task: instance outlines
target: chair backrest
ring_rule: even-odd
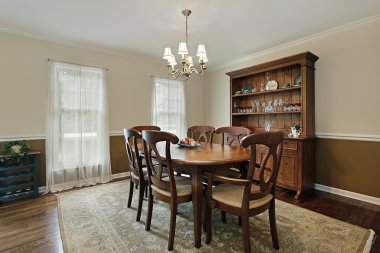
[[[196,135],[197,137],[196,141],[200,142],[202,139],[207,143],[212,143],[213,133],[215,132],[215,128],[211,126],[193,126],[189,128],[188,127],[188,132],[191,133],[191,136],[194,140]]]
[[[141,133],[133,129],[124,129],[125,144],[127,153],[132,176],[137,177],[138,177],[139,180],[143,180],[142,162],[139,156],[138,143],[138,141],[142,139],[142,137]]]
[[[170,143],[174,144],[178,143],[179,139],[176,135],[167,132],[159,131],[144,130],[142,133],[144,150],[145,158],[147,163],[148,175],[149,184],[155,186],[160,189],[171,192],[171,196],[177,197],[176,184],[175,185],[174,172],[171,158],[170,147]],[[156,145],[156,144],[160,142],[165,142],[165,160],[166,172],[169,177],[169,182],[163,180],[163,176],[164,168],[162,159]],[[153,166],[153,160],[155,161],[157,165]]]
[[[245,200],[248,204],[250,200],[258,199],[263,197],[269,194],[274,194],[277,178],[279,167],[281,162],[283,147],[284,132],[270,132],[268,133],[259,133],[253,134],[243,138],[241,141],[241,145],[244,149],[250,147],[251,151],[251,156],[247,175],[247,179],[252,183],[246,186],[244,193],[243,202],[243,206]],[[256,146],[259,145],[263,145],[267,147],[267,151],[265,155],[260,164],[256,162],[257,151]],[[259,170],[259,179],[260,187],[258,191],[251,192],[251,188],[253,180],[254,173],[256,168],[260,169]],[[268,161],[272,156],[272,165],[270,169],[267,165]],[[265,171],[269,172],[268,176],[264,175]]]
[[[130,129],[132,129],[137,131],[141,133],[142,133],[143,130],[149,130],[156,131],[160,131],[161,129],[160,127],[152,125],[143,125],[139,126],[135,126]],[[142,138],[140,138],[139,140],[138,138],[138,143],[142,145]],[[141,152],[144,150],[140,150]]]
[[[144,130],[151,130],[160,131],[161,129],[160,127],[151,125],[148,125],[144,126],[135,126],[130,129],[132,129],[136,130],[141,133]]]
[[[230,146],[235,145],[240,145],[240,140],[251,133],[251,130],[247,128],[243,127],[235,126],[231,126],[229,127],[221,127],[217,129],[216,129],[215,133],[221,133],[222,135],[222,145],[226,145],[225,144]]]

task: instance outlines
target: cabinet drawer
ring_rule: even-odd
[[[298,143],[294,141],[284,141],[284,149],[293,150],[298,150]]]

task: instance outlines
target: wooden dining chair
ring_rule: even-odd
[[[147,130],[160,131],[161,129],[160,127],[152,125],[143,125],[139,126],[135,126],[130,129],[133,129],[141,133],[143,130]]]
[[[251,133],[251,130],[247,128],[243,127],[235,126],[230,126],[228,127],[221,127],[217,129],[216,129],[215,133],[223,135],[222,136],[222,138],[221,145],[236,146],[240,146],[240,140]],[[231,168],[217,173],[223,176],[234,178],[240,178],[242,175],[242,168]]]
[[[191,180],[183,177],[175,176],[172,163],[170,149],[170,143],[176,144],[179,140],[178,137],[171,133],[159,131],[144,131],[142,132],[144,151],[147,163],[149,188],[148,207],[146,226],[145,227],[146,231],[150,230],[153,208],[153,196],[162,201],[170,204],[171,213],[170,220],[168,246],[169,251],[173,249],[175,233],[177,209],[178,205],[192,200],[192,191]],[[156,144],[160,142],[165,142],[165,156],[166,172],[168,176],[163,177],[164,170],[163,161],[157,149]],[[153,166],[154,161],[158,161],[158,166]]]
[[[206,243],[209,244],[212,238],[212,208],[218,208],[224,211],[241,217],[242,221],[244,249],[246,253],[251,252],[249,225],[249,217],[263,212],[269,209],[269,218],[273,247],[279,250],[279,245],[276,227],[275,208],[275,190],[278,172],[282,156],[284,132],[271,132],[269,133],[259,133],[250,135],[241,139],[241,145],[244,149],[250,147],[251,151],[251,157],[246,179],[239,179],[229,178],[209,173],[207,174],[208,180],[208,184],[212,185],[214,181],[219,181],[225,183],[214,187],[208,187],[207,192],[207,198],[208,202],[206,208],[205,223],[207,235]],[[268,149],[260,165],[256,162],[256,145],[265,145]],[[255,169],[259,169],[259,181],[257,184],[253,179]],[[269,162],[272,166],[268,165]]]
[[[188,133],[190,133],[192,138],[198,142],[202,142],[201,141],[208,143],[212,143],[213,133],[215,132],[215,128],[211,126],[193,126],[187,129]]]
[[[144,192],[148,185],[148,179],[147,170],[143,171],[142,159],[139,154],[138,145],[138,141],[142,139],[141,133],[133,129],[124,129],[125,144],[129,162],[130,172],[130,188],[127,207],[130,209],[133,196],[134,186],[138,187],[139,191],[139,195],[137,213],[136,221],[140,221],[141,215]]]
[[[229,126],[225,127],[221,127],[217,129],[216,129],[215,133],[217,134],[221,134],[222,136],[221,145],[236,146],[240,146],[240,141],[243,137],[248,136],[251,132],[251,130],[247,128],[238,126]],[[230,168],[226,170],[221,171],[217,173],[219,175],[230,178],[239,178],[246,174],[245,171],[243,164],[240,168]],[[222,209],[221,212],[221,221],[226,224],[226,214]],[[222,182],[215,182],[213,183],[217,185],[221,183]],[[239,217],[239,221],[238,224],[240,225],[241,224],[241,220]]]
[[[143,130],[149,130],[156,131],[160,131],[161,129],[160,127],[152,125],[138,125],[140,126],[135,126],[130,129],[132,129],[137,131],[141,133],[142,133]],[[142,142],[142,138],[140,138],[139,140],[138,138],[139,154],[142,159],[142,166],[145,167],[146,167],[146,162],[143,153]],[[146,193],[147,195],[147,192]]]
[[[251,130],[245,127],[235,126],[229,126],[227,127],[221,127],[217,129],[216,129],[215,133],[217,134],[221,134],[222,136],[222,140],[221,144],[223,145],[227,145],[231,146],[235,145],[239,146],[240,144],[240,140],[251,133]]]

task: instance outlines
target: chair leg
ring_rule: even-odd
[[[238,226],[242,226],[242,220],[241,216],[238,216]]]
[[[147,199],[148,195],[148,185],[145,185],[145,196]]]
[[[206,204],[205,213],[205,220],[206,234],[206,244],[209,244],[211,242],[212,238],[212,209],[208,206],[210,205]]]
[[[142,186],[140,182],[139,190],[139,194],[138,205],[136,221],[140,221],[142,209],[143,200],[144,196],[144,192],[145,188],[143,184]]]
[[[149,187],[148,205],[147,216],[147,217],[145,229],[147,231],[151,230],[150,229],[151,221],[152,217],[153,201],[153,196],[151,187]]]
[[[130,208],[131,206],[132,199],[133,195],[133,192],[134,184],[132,180],[130,182],[130,187],[128,201],[127,207]]]
[[[242,226],[243,234],[244,252],[247,253],[251,253],[250,237],[249,228],[249,216],[247,215],[245,215],[241,217],[242,219]]]
[[[207,216],[207,210],[208,204],[207,197],[203,199],[202,202],[204,203],[203,210],[206,210],[203,213],[203,222],[202,224],[203,228],[203,232],[207,233],[205,232],[207,232],[206,228]]]
[[[171,204],[171,208],[170,225],[169,236],[168,247],[168,251],[170,251],[173,249],[175,233],[176,224],[177,208],[177,204]]]
[[[273,198],[271,205],[269,209],[269,215],[270,225],[272,240],[273,247],[277,250],[279,249],[279,243],[277,233],[276,225],[275,208],[275,202]]]
[[[226,212],[225,211],[221,211],[221,221],[224,223],[226,223]]]

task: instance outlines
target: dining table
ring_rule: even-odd
[[[250,158],[250,149],[245,149],[238,146],[231,146],[209,143],[200,143],[200,146],[196,147],[185,147],[175,144],[171,144],[170,148],[172,161],[174,169],[177,173],[187,174],[191,176],[192,188],[192,198],[194,222],[194,233],[195,247],[197,248],[201,247],[202,223],[202,208],[204,171],[212,173],[224,170],[230,168],[242,168],[243,164],[247,162]],[[166,160],[165,142],[159,142],[156,147],[162,159]]]

